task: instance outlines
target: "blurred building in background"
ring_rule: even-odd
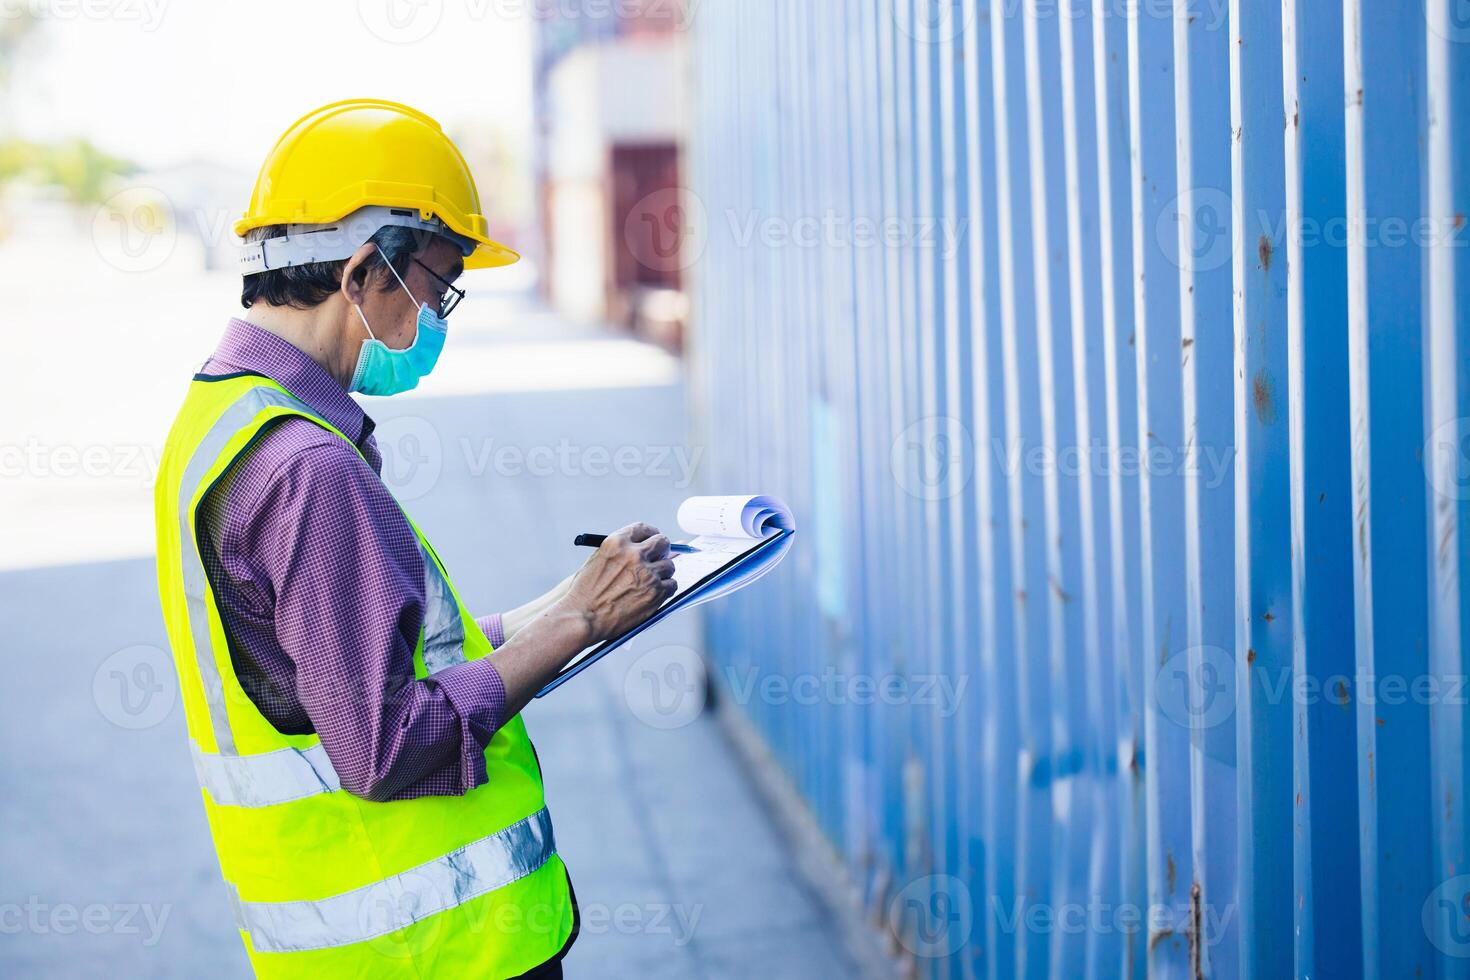
[[[684,0],[651,0],[635,5],[563,3],[536,21],[533,60],[535,109],[534,166],[543,235],[541,260],[543,290],[559,312],[575,318],[609,320],[673,348],[680,347],[687,306],[680,260],[684,227],[679,192],[688,130],[688,68]]]

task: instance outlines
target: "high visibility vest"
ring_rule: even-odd
[[[488,781],[460,797],[434,796],[388,803],[368,802],[345,792],[317,736],[282,734],[259,712],[235,675],[218,604],[201,559],[198,517],[205,495],[264,433],[283,418],[301,417],[348,438],[274,381],[252,374],[195,378],[167,442],[156,487],[159,590],[182,693],[193,759],[222,872],[234,902],[237,924],[256,974],[267,977],[510,977],[553,958],[568,940],[574,923],[568,880],[555,848],[538,761],[519,714],[503,724],[484,751]],[[424,558],[426,587],[425,620],[413,655],[418,678],[491,653],[491,643],[458,598],[434,550],[414,526]],[[343,677],[342,696],[353,697],[352,677]]]

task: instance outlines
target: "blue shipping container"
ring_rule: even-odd
[[[924,976],[1470,976],[1470,870],[1465,819],[1467,591],[1459,563],[1470,554],[1470,322],[1470,17],[1462,0],[705,0],[690,12],[694,132],[684,213],[694,303],[690,340],[696,418],[713,488],[777,493],[792,503],[804,531],[772,583],[710,608],[707,631],[716,674],[801,792],[870,913]]]

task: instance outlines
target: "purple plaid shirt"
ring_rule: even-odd
[[[362,453],[310,420],[292,418],[273,426],[208,495],[200,518],[206,541],[203,558],[228,633],[234,669],[248,695],[270,723],[285,734],[317,733],[346,790],[375,802],[464,793],[487,780],[483,750],[503,721],[505,694],[500,676],[488,658],[449,668],[420,681],[414,678],[413,655],[423,618],[426,596],[424,563],[413,531],[379,474],[382,460],[372,434],[374,424],[340,384],[305,353],[281,338],[243,320],[233,319],[203,373],[257,372],[276,381],[356,442]],[[501,618],[497,614],[478,620],[495,647],[504,642]]]

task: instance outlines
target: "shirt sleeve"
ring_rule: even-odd
[[[244,539],[252,543],[275,591],[275,625],[278,641],[294,666],[297,694],[346,790],[372,802],[427,795],[459,795],[486,781],[483,751],[502,722],[505,697],[502,680],[488,658],[457,665],[421,680],[414,678],[413,658],[425,608],[425,570],[415,534],[385,485],[358,455],[334,440],[302,449],[283,462],[259,492]]]
[[[503,614],[496,613],[477,618],[478,624],[486,635],[492,647],[497,649],[505,644],[506,640],[503,622]]]

